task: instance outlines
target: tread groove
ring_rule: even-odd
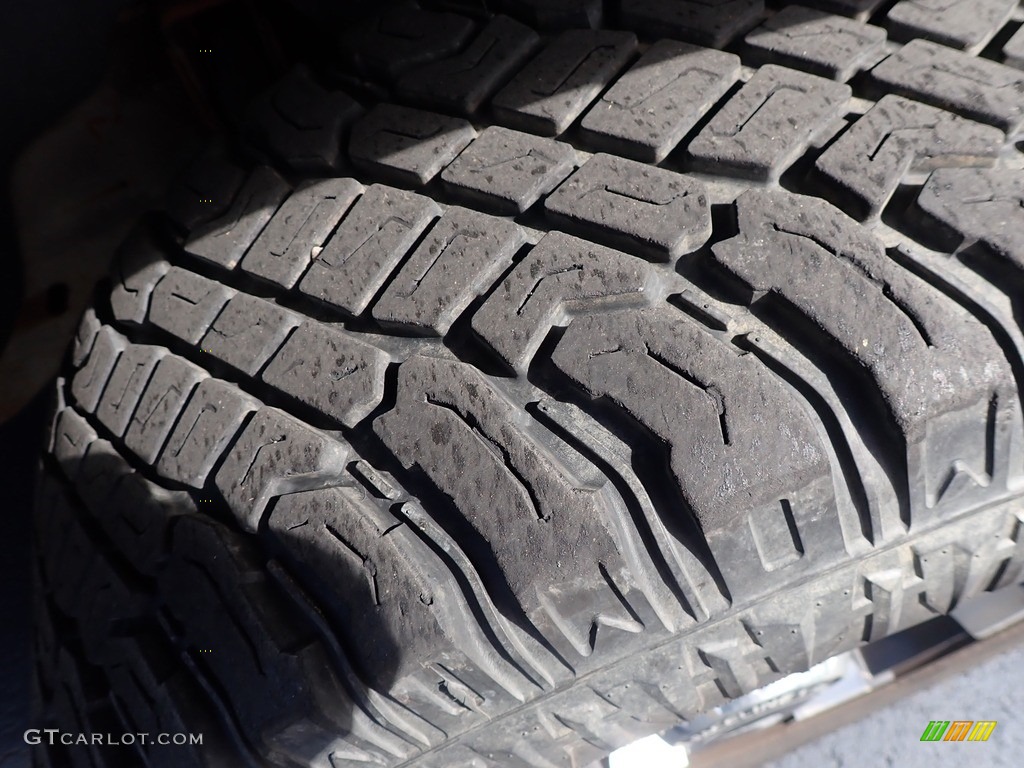
[[[39,491],[37,685],[48,723],[134,728],[182,715],[193,700],[238,755],[222,764],[378,765],[384,768],[534,768],[592,764],[621,744],[702,714],[784,675],[931,617],[981,591],[1004,587],[1024,572],[1019,496],[1024,490],[1024,339],[1018,298],[1024,252],[1014,229],[1024,106],[1020,21],[1009,0],[934,4],[905,0],[807,0],[808,8],[759,0],[497,0],[493,11],[469,0],[408,1],[345,31],[347,55],[318,52],[315,72],[298,66],[259,97],[242,121],[238,148],[210,153],[186,175],[166,206],[133,231],[66,355],[44,468],[57,482]],[[117,756],[55,751],[51,763],[114,764]],[[80,525],[62,525],[62,504],[86,510]],[[167,760],[145,749],[129,757],[157,766]],[[199,652],[216,637],[225,653]]]

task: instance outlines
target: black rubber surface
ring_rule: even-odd
[[[61,380],[38,499],[37,722],[69,730],[202,731],[204,746],[56,747],[38,753],[40,765],[585,766],[612,750],[842,651],[945,612],[966,596],[1016,582],[1024,569],[1021,285],[1024,177],[1019,130],[1024,102],[1013,3],[824,2],[780,10],[752,0],[719,3],[654,0],[504,2],[494,17],[472,3],[407,4],[354,31],[333,72],[295,71],[254,107],[246,146],[202,159],[126,244],[111,288],[84,317]]]

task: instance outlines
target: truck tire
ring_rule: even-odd
[[[333,69],[295,70],[252,108],[242,146],[205,156],[123,246],[114,277],[82,320],[59,382],[37,505],[36,723],[71,734],[114,734],[112,741],[44,740],[35,757],[44,766],[585,766],[614,750],[844,651],[947,612],[966,597],[1019,581],[1024,567],[1024,337],[1020,320],[1024,262],[1023,41],[1015,0],[944,3],[825,0],[767,11],[762,1],[504,0],[493,15],[470,3],[407,4],[348,34]]]

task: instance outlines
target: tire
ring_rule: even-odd
[[[499,16],[407,7],[354,34],[335,72],[295,71],[253,108],[244,147],[204,158],[123,247],[112,283],[83,318],[60,381],[37,507],[37,723],[75,733],[202,733],[202,745],[41,745],[40,765],[578,766],[829,657],[946,612],[966,597],[1019,581],[1024,563],[1021,288],[1024,263],[1024,160],[1019,149],[1024,83],[1013,1],[958,2],[936,11],[911,1],[827,0],[767,13],[760,2],[506,2]]]

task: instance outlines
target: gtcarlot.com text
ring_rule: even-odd
[[[146,732],[117,734],[113,733],[75,733],[48,728],[46,729],[29,729],[24,732],[24,741],[30,745],[84,745],[107,746],[148,745],[203,745],[203,734],[183,733],[150,733]]]

